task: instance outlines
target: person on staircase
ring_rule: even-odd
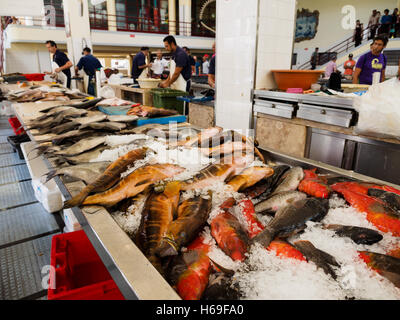
[[[362,43],[363,35],[363,27],[359,20],[357,20],[356,23],[356,27],[354,31],[353,41],[355,42],[355,47],[357,47]]]

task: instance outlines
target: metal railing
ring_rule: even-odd
[[[170,21],[164,19],[160,19],[155,22],[152,19],[135,16],[119,15],[111,15],[90,10],[89,13],[90,28],[96,30],[110,30],[132,32],[137,32],[163,34],[169,34],[170,30],[170,26],[172,26],[176,35],[186,36],[215,37],[214,33],[206,29],[196,22]],[[57,10],[54,19],[49,19],[34,17],[27,19],[23,18],[18,22],[19,24],[37,26],[46,26],[65,27],[63,10]],[[214,21],[204,21],[209,25],[213,26]]]
[[[112,15],[105,13],[101,13],[94,11],[90,11],[89,14],[91,28],[99,30],[111,30],[135,32],[153,33],[162,34],[169,34],[169,26],[172,25],[177,35],[189,36],[215,37],[214,33],[206,29],[200,25],[194,22],[172,21],[158,17],[154,18],[115,14],[117,15]],[[212,21],[204,21],[212,25]]]
[[[327,54],[327,56],[331,56],[331,54],[335,54],[338,56],[348,52],[356,48],[354,34],[322,53]],[[381,24],[377,25],[366,27],[362,32],[361,37],[362,40],[359,46],[364,44],[371,39],[370,36],[373,27],[375,30],[375,35],[384,35],[389,37],[389,33],[380,33],[379,31],[382,25]],[[308,61],[298,67],[298,70],[304,70],[311,69],[311,61]],[[319,65],[323,65],[330,61],[320,61]],[[398,33],[393,36],[400,36]]]

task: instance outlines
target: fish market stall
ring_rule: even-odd
[[[65,199],[64,209],[71,208],[124,296],[129,299],[376,299],[400,299],[399,278],[400,217],[398,211],[400,187],[311,160],[287,156],[267,149],[259,151],[251,138],[216,127],[201,131],[187,124],[180,124],[171,130],[168,126],[154,125],[121,129],[113,128],[106,132],[86,127],[61,133],[49,124],[61,114],[66,120],[57,126],[68,126],[71,121],[86,123],[90,111],[84,108],[68,109],[51,109],[41,113],[30,104],[16,104],[14,108],[19,119],[25,126],[31,138],[39,144],[37,151],[48,162],[49,172],[43,179],[55,179]],[[79,188],[69,188],[68,176],[83,181]],[[35,126],[38,120],[44,125]]]
[[[133,101],[141,104],[147,106],[153,106],[153,99],[151,93],[151,89],[132,87],[128,85],[110,84],[107,85],[113,88],[115,92],[115,96],[119,98]]]
[[[358,113],[354,108],[352,99],[340,97],[327,97],[302,94],[294,94],[263,90],[255,90],[254,95],[254,102],[253,111],[256,136],[263,147],[267,147],[286,154],[313,159],[335,166],[394,183],[400,184],[400,172],[397,164],[400,160],[400,140],[391,138],[384,138],[359,134],[354,131],[358,121]]]

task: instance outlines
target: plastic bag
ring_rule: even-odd
[[[354,108],[358,111],[359,115],[358,123],[355,129],[355,134],[361,134],[380,137],[381,138],[395,138],[400,140],[400,81],[396,78],[371,86],[366,94],[360,97],[354,98]]]
[[[100,90],[99,94],[102,98],[109,99],[113,98],[115,97],[115,93],[114,89],[109,86],[103,86]]]

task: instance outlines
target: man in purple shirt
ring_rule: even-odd
[[[372,85],[373,81],[373,74],[379,71],[380,75],[380,82],[383,82],[385,79],[385,71],[387,63],[387,58],[382,53],[388,42],[388,38],[381,36],[376,36],[371,46],[371,51],[361,56],[358,61],[356,65],[356,69],[353,78],[353,84],[363,84]]]

